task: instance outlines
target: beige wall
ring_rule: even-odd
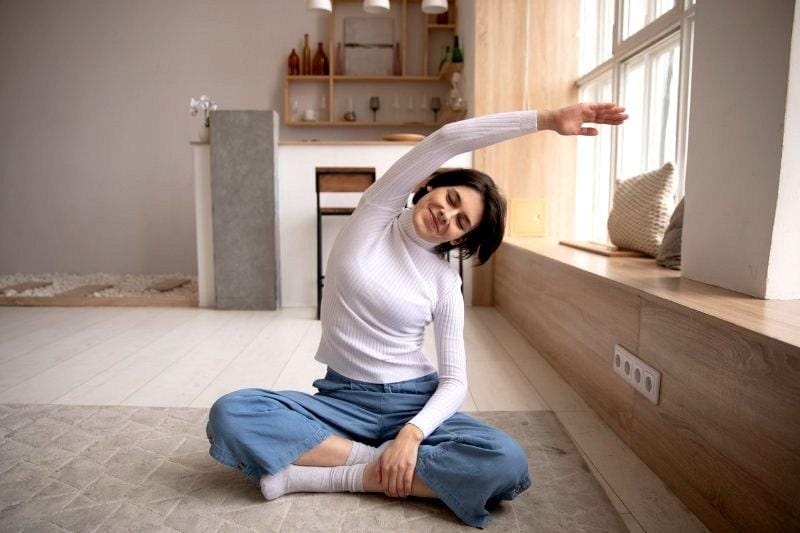
[[[0,144],[0,274],[57,272],[196,273],[192,156],[189,146],[202,119],[189,115],[189,97],[209,94],[226,109],[282,109],[282,82],[287,54],[308,31],[313,43],[325,34],[325,16],[308,12],[303,0],[7,0],[0,3],[0,97],[4,107]],[[386,132],[371,128],[283,128],[281,138],[373,139]],[[472,37],[464,33],[465,60],[471,63]],[[473,13],[472,0],[462,1],[461,20]],[[472,94],[470,78],[465,92]]]

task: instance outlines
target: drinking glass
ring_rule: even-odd
[[[375,96],[374,96],[370,98],[370,100],[369,105],[371,110],[373,111],[373,122],[376,122],[376,114],[377,112],[380,108],[380,101],[379,97]]]
[[[442,107],[442,103],[440,97],[432,97],[430,104],[430,108],[434,113],[434,122],[438,122],[438,112]]]

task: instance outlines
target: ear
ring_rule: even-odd
[[[428,185],[427,187],[426,185],[426,190],[429,192],[433,189],[432,186]]]

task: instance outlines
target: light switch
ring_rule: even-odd
[[[510,208],[510,235],[520,237],[542,237],[546,236],[546,204],[545,200],[536,200],[520,198],[512,198]]]

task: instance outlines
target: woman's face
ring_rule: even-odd
[[[471,187],[460,185],[458,186],[445,186],[434,188],[427,186],[428,192],[415,204],[412,218],[414,226],[418,234],[427,241],[438,244],[449,242],[454,245],[458,244],[460,238],[473,229],[480,223],[484,211],[483,199],[480,193]]]

